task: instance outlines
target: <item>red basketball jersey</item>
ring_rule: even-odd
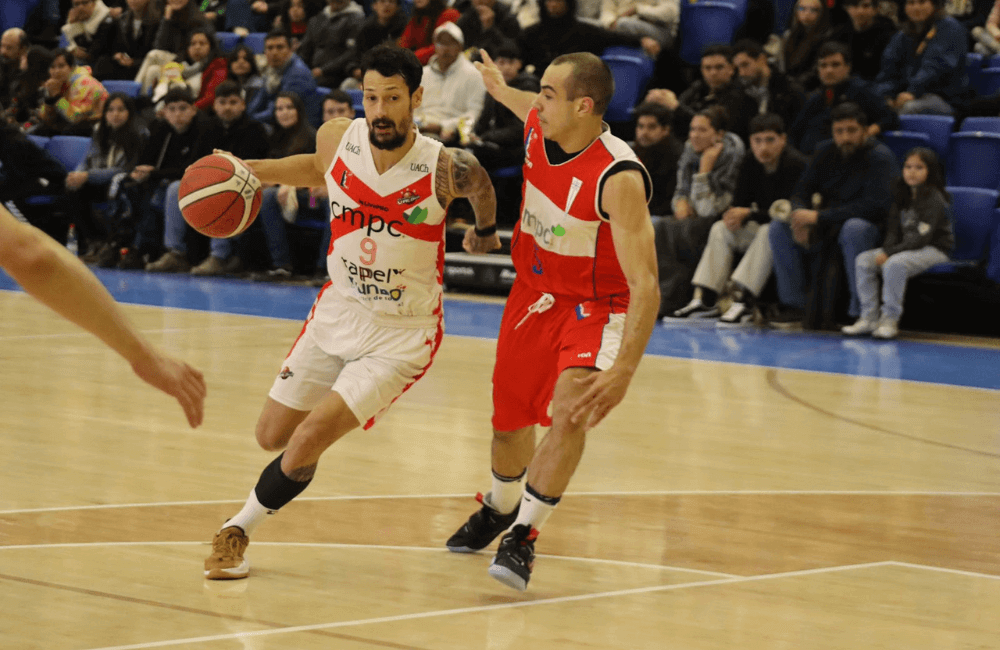
[[[579,302],[612,297],[616,307],[625,308],[628,303],[628,285],[617,259],[607,214],[602,213],[599,205],[603,183],[614,168],[621,166],[640,170],[645,180],[647,201],[652,190],[649,175],[629,146],[611,133],[605,124],[602,134],[584,150],[564,163],[554,164],[549,161],[536,111],[532,109],[525,122],[525,154],[523,195],[520,220],[515,228],[511,249],[518,280],[541,292],[568,297]]]

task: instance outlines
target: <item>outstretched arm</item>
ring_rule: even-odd
[[[508,86],[504,80],[501,72],[485,50],[480,49],[480,53],[483,60],[474,64],[482,75],[485,86],[490,95],[513,112],[523,123],[526,119],[537,93],[521,90]]]
[[[164,355],[137,332],[108,292],[80,261],[55,241],[34,227],[17,221],[6,208],[0,205],[0,265],[31,295],[65,318],[92,333],[131,364],[133,371],[144,381],[178,400],[191,426],[196,428],[202,421],[206,388],[202,374],[186,364]]]
[[[444,200],[443,204],[447,205],[454,198],[463,197],[468,199],[476,215],[476,227],[467,229],[463,244],[464,249],[471,253],[486,253],[500,248],[500,242],[496,230],[496,198],[494,188],[487,172],[473,155],[465,150],[451,148],[442,150],[439,157],[437,175],[440,190],[439,194]],[[483,235],[478,235],[477,230]]]
[[[656,253],[654,243],[654,232],[646,201],[644,181],[638,171],[631,170],[614,174],[607,180],[602,197],[602,207],[610,216],[612,238],[618,261],[629,285],[630,294],[621,347],[613,366],[605,371],[592,373],[578,381],[589,388],[571,408],[571,420],[578,424],[586,417],[586,429],[596,426],[624,397],[631,380],[643,355],[655,324],[660,302]]]
[[[336,118],[323,124],[317,132],[316,139],[316,153],[290,156],[278,159],[250,160],[243,161],[249,166],[260,181],[264,183],[288,185],[302,188],[325,186],[325,177],[326,169],[332,161],[342,138],[351,121],[346,118]]]

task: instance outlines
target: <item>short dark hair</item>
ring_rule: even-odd
[[[816,61],[818,62],[824,58],[841,53],[845,62],[849,65],[852,63],[852,58],[851,49],[845,44],[838,41],[825,41],[820,47],[818,51]]]
[[[756,41],[749,39],[743,39],[736,42],[732,47],[732,53],[733,57],[741,53],[746,53],[751,59],[757,59],[765,53],[761,45]]]
[[[497,47],[495,58],[501,58],[521,60],[523,61],[523,57],[519,48],[516,42],[507,39],[502,44]]]
[[[708,119],[713,129],[717,131],[723,131],[727,130],[729,121],[729,114],[726,108],[720,105],[712,105],[696,113],[694,117],[701,116]]]
[[[713,44],[707,46],[702,50],[701,59],[711,56],[722,56],[731,63],[734,55],[733,48],[725,44]]]
[[[863,127],[867,126],[869,122],[868,117],[858,104],[851,102],[842,102],[834,107],[831,111],[830,116],[830,121],[831,125],[836,122],[847,120],[855,120]]]
[[[346,104],[353,107],[353,97],[344,90],[338,88],[330,91],[323,99],[323,103],[330,100],[343,104]]]
[[[163,98],[162,102],[164,106],[177,102],[182,102],[193,105],[195,101],[195,99],[190,89],[186,86],[175,86],[170,88]]]
[[[216,99],[234,96],[237,96],[244,100],[244,94],[239,83],[233,80],[225,80],[216,87],[214,93]]]
[[[780,135],[785,133],[785,125],[784,121],[779,115],[772,113],[765,113],[754,116],[749,123],[749,135],[753,135],[761,132],[772,131]]]
[[[274,40],[280,38],[285,40],[288,45],[291,46],[291,40],[289,34],[285,31],[281,29],[274,29],[267,33],[264,40],[266,44],[267,41]]]
[[[423,72],[423,68],[419,60],[411,50],[388,44],[382,44],[370,50],[362,57],[360,65],[362,72],[362,80],[368,71],[374,70],[384,77],[401,76],[404,80],[411,95],[420,87]]]
[[[587,52],[574,52],[556,57],[549,65],[570,65],[572,70],[568,79],[566,89],[568,99],[573,100],[583,97],[590,97],[593,102],[593,111],[595,115],[603,116],[613,97],[615,87],[613,75],[607,64],[594,54]]]
[[[634,115],[636,119],[642,116],[650,116],[654,118],[661,127],[668,127],[672,126],[673,118],[673,112],[661,103],[648,101],[642,103],[634,109]]]

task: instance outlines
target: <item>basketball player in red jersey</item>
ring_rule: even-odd
[[[35,227],[19,221],[0,203],[0,266],[31,295],[63,317],[93,334],[109,347],[129,362],[136,375],[148,384],[177,399],[193,429],[202,423],[206,388],[202,373],[183,362],[167,357],[136,331],[109,293],[86,267],[64,247]]]
[[[331,240],[327,261],[330,282],[320,291],[303,328],[277,375],[256,427],[256,440],[265,450],[285,450],[264,470],[243,509],[214,536],[212,555],[205,560],[204,577],[211,579],[236,579],[248,576],[249,566],[243,554],[258,523],[300,494],[313,478],[321,454],[340,437],[361,426],[368,427],[429,368],[443,336],[442,306],[445,212],[453,198],[467,196],[476,214],[476,237],[469,250],[483,253],[500,247],[495,224],[496,198],[488,175],[472,155],[419,134],[412,123],[413,110],[422,102],[422,66],[411,51],[393,46],[381,46],[368,52],[362,60],[365,119],[338,118],[325,123],[318,131],[316,153],[273,160],[246,160],[261,181],[303,187],[326,186],[331,207]]]
[[[479,499],[483,506],[446,542],[450,551],[477,552],[510,527],[488,571],[497,580],[520,591],[526,589],[534,561],[534,543],[539,530],[563,494],[583,453],[586,431],[599,423],[623,398],[654,327],[659,304],[654,234],[647,205],[651,192],[651,178],[626,143],[611,135],[601,118],[615,90],[609,68],[593,54],[577,53],[557,57],[544,72],[539,95],[507,87],[495,63],[481,50],[484,63],[477,63],[489,93],[525,122],[524,190],[520,220],[515,228],[511,248],[517,275],[502,318],[493,383],[493,490]],[[473,231],[468,233],[464,243],[473,251],[483,244]],[[552,426],[536,449],[535,425]]]

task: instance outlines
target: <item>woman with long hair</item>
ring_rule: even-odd
[[[55,52],[49,67],[49,78],[44,85],[44,97],[40,115],[43,125],[37,132],[48,135],[55,134],[89,135],[102,114],[104,104],[108,96],[108,92],[98,80],[92,76],[90,68],[86,66],[73,67],[73,58],[64,48]]]
[[[241,43],[232,50],[227,57],[227,79],[234,81],[239,84],[244,94],[244,100],[249,104],[253,96],[260,91],[263,85],[263,78],[258,68],[254,54],[249,47]]]
[[[89,244],[80,250],[87,250],[88,261],[97,261],[103,266],[113,266],[117,261],[116,244],[126,240],[120,236],[117,219],[128,210],[123,198],[119,196],[117,189],[124,176],[134,168],[148,134],[137,114],[133,100],[123,93],[112,93],[105,103],[101,118],[94,129],[90,150],[77,169],[67,175],[66,188],[75,194],[73,203],[77,209],[75,223],[78,237]]]
[[[842,328],[843,333],[852,336],[870,334],[876,338],[891,339],[898,334],[898,323],[903,311],[903,299],[908,279],[938,264],[945,263],[954,245],[951,221],[950,194],[946,191],[943,169],[935,153],[927,148],[916,148],[908,152],[901,175],[893,184],[894,202],[886,222],[886,237],[881,247],[860,253],[855,260],[857,291],[861,309],[860,318],[855,324]],[[879,302],[879,275],[882,279],[881,306]]]
[[[42,46],[32,45],[21,59],[20,66],[21,73],[17,77],[12,87],[11,101],[4,114],[6,120],[12,122],[23,125],[38,121],[38,110],[41,104],[44,91],[43,87],[49,76],[49,68],[52,62],[53,54]]]
[[[788,30],[784,36],[779,57],[779,66],[781,70],[804,87],[807,91],[817,88],[819,84],[816,68],[818,49],[829,38],[831,31],[829,11],[826,4],[820,0],[798,0],[793,10]]]
[[[455,22],[460,18],[460,14],[456,9],[447,7],[445,0],[414,0],[412,14],[399,40],[400,46],[414,51],[421,63],[425,66],[434,54],[433,33],[438,26],[447,22]]]
[[[142,93],[146,94],[158,82],[163,66],[185,56],[190,42],[190,35],[194,30],[209,26],[193,0],[166,0],[163,4],[163,17],[159,24],[153,44],[153,49],[148,52],[134,79],[142,85]]]
[[[900,30],[889,43],[883,55],[881,69],[874,82],[874,92],[900,113],[954,114],[954,105],[965,103],[968,86],[968,78],[965,68],[965,57],[968,47],[966,30],[960,22],[946,13],[944,0],[907,0],[904,9],[907,19],[900,26]]]
[[[228,71],[227,59],[221,54],[215,35],[210,28],[202,27],[191,31],[187,51],[187,57],[182,75],[196,96],[195,106],[202,111],[211,111],[215,96],[215,88],[227,79]]]

